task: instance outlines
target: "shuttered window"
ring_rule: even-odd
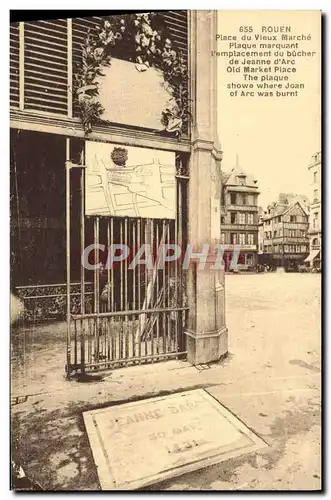
[[[187,61],[188,55],[188,11],[168,11],[163,14],[164,16],[165,23],[169,32],[169,35],[176,48],[180,49],[180,50]]]
[[[24,23],[24,48],[20,48],[24,53],[24,109],[63,115],[68,115],[68,75],[67,48],[68,32],[67,19],[62,20],[34,21]],[[180,49],[186,58],[188,53],[187,24],[187,11],[169,11],[162,14],[166,26],[176,49]],[[85,41],[88,29],[92,32],[101,22],[101,17],[72,19],[72,56],[73,72],[79,68],[82,58],[82,45]],[[19,107],[19,30],[18,23],[11,23],[10,28],[10,105]],[[77,117],[79,113],[74,99],[73,115]]]
[[[188,11],[170,11],[164,13],[164,18],[169,34],[170,39],[172,40],[173,44],[177,50],[179,49],[184,58],[188,65]],[[189,126],[186,122],[183,127],[183,133],[188,134],[189,132]],[[188,81],[184,82],[185,87],[187,90]]]
[[[92,36],[95,28],[101,24],[101,18],[95,18],[76,18],[72,20],[72,57],[73,71],[74,75],[79,69],[81,65],[82,59],[82,45],[84,45],[89,29]],[[79,111],[77,103],[75,99],[73,101],[73,116],[79,116]]]
[[[17,107],[19,106],[19,30],[18,23],[11,23],[10,26],[10,106]]]
[[[37,110],[67,115],[67,70],[67,20],[53,20],[51,21],[37,21],[24,23],[24,108],[28,110]]]

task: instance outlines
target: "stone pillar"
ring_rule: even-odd
[[[211,52],[216,49],[217,11],[191,11],[191,67],[193,107],[192,140],[192,147],[190,159],[189,208],[188,227],[189,243],[193,245],[195,250],[201,252],[204,244],[212,245],[220,242],[220,223],[221,163],[222,155],[217,136],[217,61]],[[191,263],[188,273],[188,289],[189,315],[186,333],[187,341],[188,361],[194,364],[207,363],[218,360],[228,352],[228,334],[225,322],[224,271],[212,271],[208,266],[203,270],[198,270],[198,263]]]

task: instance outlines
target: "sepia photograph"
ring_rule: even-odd
[[[14,491],[240,491],[322,491],[322,283],[323,261],[322,210],[322,10],[177,10],[103,11],[10,10],[10,116],[10,489]]]

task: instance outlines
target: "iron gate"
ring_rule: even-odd
[[[128,365],[155,362],[163,359],[185,357],[186,349],[184,329],[188,309],[186,297],[186,273],[182,268],[180,259],[166,264],[159,270],[156,265],[156,260],[161,244],[177,244],[181,248],[186,248],[187,192],[188,175],[186,158],[176,155],[176,216],[175,220],[120,217],[86,217],[84,211],[85,185],[83,165],[75,165],[70,162],[69,139],[67,139],[67,161],[66,165],[67,181],[67,353],[66,373],[68,377],[76,372],[82,373]],[[125,245],[131,250],[128,258],[119,262],[104,270],[94,270],[89,275],[85,268],[81,265],[81,297],[79,314],[72,314],[70,290],[71,228],[73,221],[71,212],[70,173],[74,166],[80,171],[80,242],[81,254],[89,243],[104,245],[105,251],[96,250],[92,256],[95,263],[106,263],[108,251],[112,244],[120,243]],[[130,263],[142,245],[149,245],[153,261],[153,266],[139,265],[130,268]],[[85,284],[91,280],[93,284],[93,302],[92,309],[86,310]]]

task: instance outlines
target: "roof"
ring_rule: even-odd
[[[226,172],[222,171],[221,172],[221,178],[222,184],[226,184],[226,183],[230,176],[230,174]]]
[[[309,214],[305,207],[300,200],[297,200],[288,207],[282,214],[283,215],[284,215],[290,211],[295,205],[299,205],[305,214],[306,215],[308,216]]]
[[[247,175],[243,169],[241,168],[243,167],[236,166],[238,167],[234,167],[231,171],[230,174],[226,174],[228,177],[224,184],[228,186],[239,186],[241,185],[239,181],[238,182],[238,177],[245,177],[246,181],[245,186],[247,187],[251,187],[258,188],[257,180],[252,177],[251,175]]]
[[[309,214],[305,205],[303,202],[297,199],[292,203],[287,205],[274,202],[272,205],[269,205],[270,208],[273,209],[273,213],[267,214],[266,215],[262,217],[264,221],[267,220],[272,219],[275,217],[282,215],[282,216],[291,211],[295,205],[299,205],[302,210],[303,210],[304,214],[308,216]]]
[[[269,208],[271,213],[265,215],[264,219],[270,219],[279,215],[281,215],[286,212],[291,208],[297,203],[299,203],[304,212],[308,215],[308,211],[309,201],[308,197],[305,195],[299,195],[291,193],[280,193],[278,196],[278,201],[273,202],[268,205],[267,210]]]

